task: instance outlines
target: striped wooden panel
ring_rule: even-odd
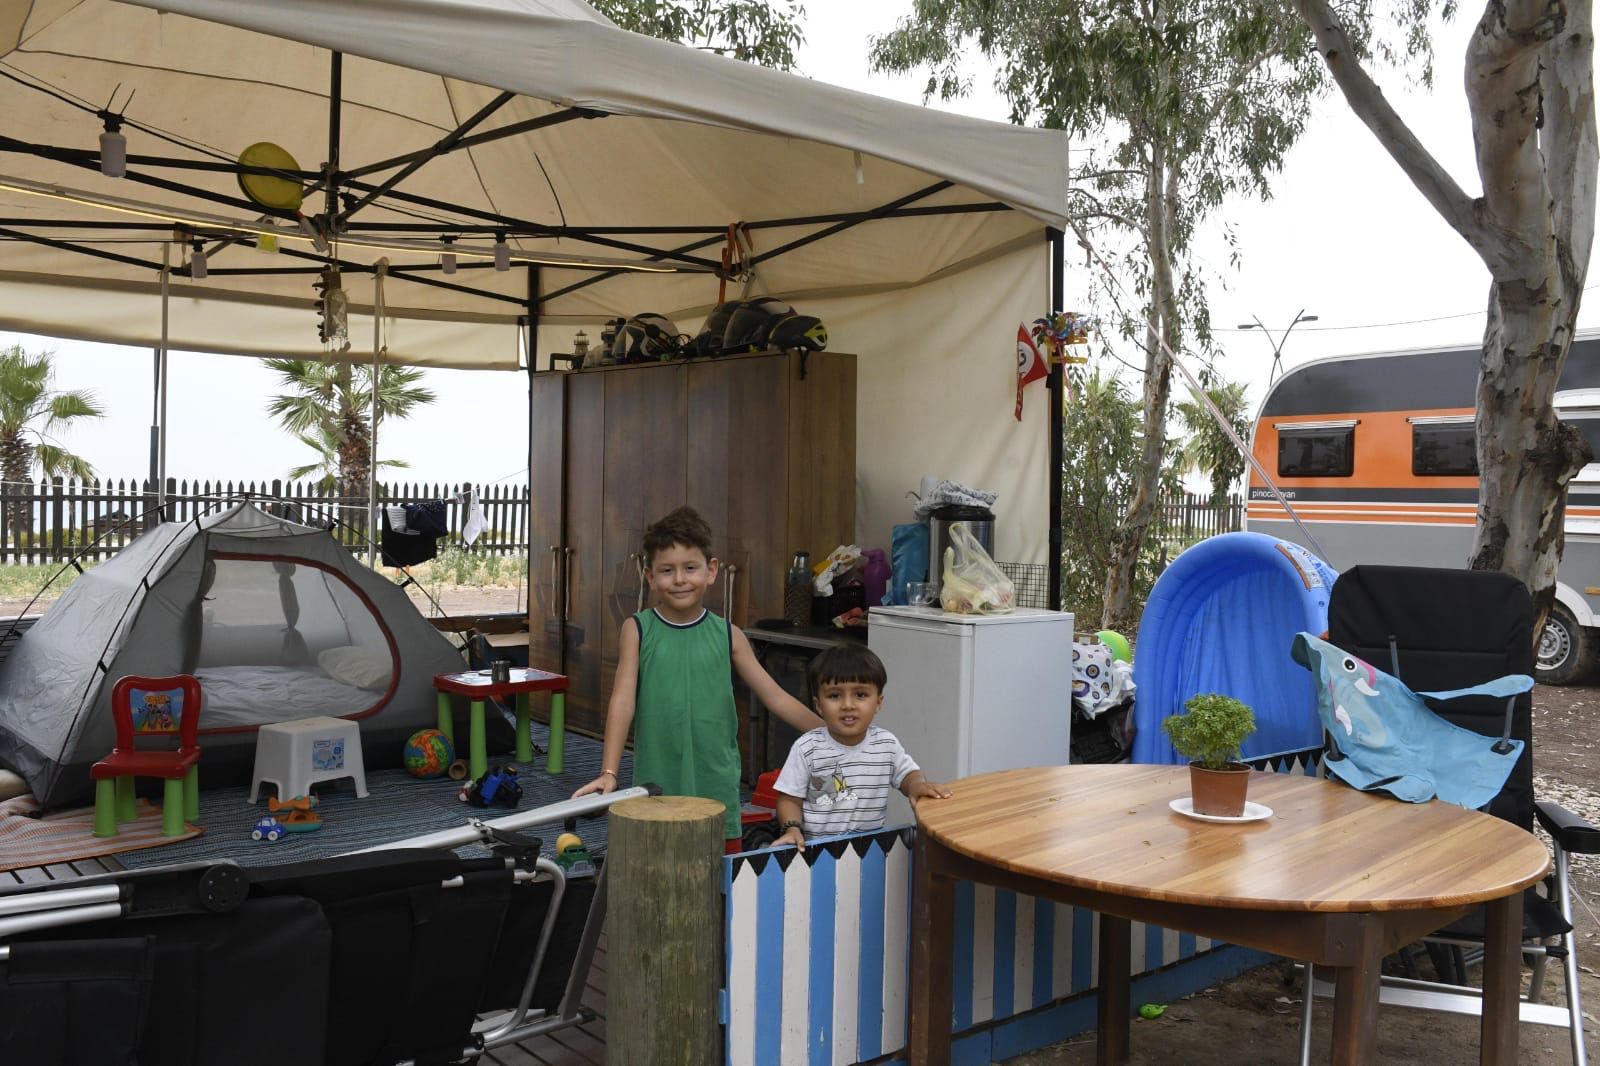
[[[730,858],[726,865],[728,984],[725,995],[729,1066],[849,1066],[901,1050],[906,1041],[912,829],[892,829],[812,846],[803,853],[787,848]],[[1090,990],[1094,983],[1098,928],[1092,912],[966,882],[957,889],[952,1031],[959,1032],[1014,1016]],[[1211,941],[1138,923],[1134,927],[1133,972],[1155,970],[1212,949]]]

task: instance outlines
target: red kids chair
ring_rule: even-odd
[[[117,836],[119,823],[136,820],[134,781],[135,777],[159,777],[165,779],[161,832],[166,836],[182,836],[185,821],[198,819],[198,762],[201,753],[195,742],[203,696],[197,679],[188,674],[163,677],[124,676],[115,684],[111,699],[116,732],[114,752],[92,766],[91,777],[96,783],[94,836],[101,837]],[[135,741],[139,735],[177,735],[177,750],[136,750]]]

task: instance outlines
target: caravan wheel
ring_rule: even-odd
[[[1545,684],[1564,685],[1576,682],[1589,672],[1595,664],[1597,650],[1596,633],[1578,625],[1570,612],[1558,602],[1551,607],[1539,639],[1536,660],[1536,679]]]

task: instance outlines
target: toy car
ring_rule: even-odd
[[[280,839],[286,831],[276,818],[269,815],[259,819],[251,832],[252,839],[258,841],[265,839],[270,842],[274,842]]]
[[[522,789],[517,779],[517,768],[511,765],[504,765],[493,769],[477,780],[469,783],[462,788],[459,794],[460,800],[479,808],[493,805],[515,808],[522,800]]]

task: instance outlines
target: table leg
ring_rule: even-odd
[[[917,834],[913,863],[912,936],[909,1025],[907,1055],[908,1066],[944,1066],[950,1062],[953,1015],[953,961],[952,932],[954,916],[954,881],[938,874],[934,867],[939,846],[921,832]]]
[[[453,717],[451,711],[451,696],[446,692],[440,691],[437,695],[437,729],[451,740],[453,748],[455,741],[453,734]]]
[[[488,771],[486,746],[485,703],[480,699],[476,699],[471,702],[470,712],[469,757],[469,767],[471,779],[477,780],[485,775]]]
[[[530,713],[531,695],[527,693],[518,693],[513,695],[516,711],[516,758],[519,765],[531,762],[533,758],[530,723]]]
[[[1103,913],[1099,917],[1099,935],[1097,1009],[1097,1066],[1117,1066],[1130,1060],[1131,974],[1131,923],[1128,919]]]
[[[551,698],[551,711],[547,747],[546,772],[552,774],[562,773],[564,768],[564,707],[565,693],[561,691],[553,691]]]
[[[1335,998],[1332,1028],[1331,1066],[1367,1066],[1376,1061],[1376,1030],[1383,951],[1378,917],[1364,914],[1348,927],[1355,941],[1350,947],[1352,961],[1347,965],[1335,966]]]
[[[1522,894],[1518,892],[1486,904],[1483,980],[1483,1008],[1481,1020],[1480,1059],[1481,1066],[1511,1066],[1518,1058],[1519,1006],[1521,971]]]

